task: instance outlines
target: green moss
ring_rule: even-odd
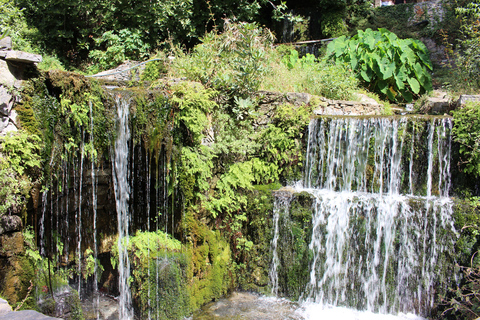
[[[203,224],[198,222],[197,226],[191,229],[190,238],[191,240],[187,250],[190,261],[187,278],[191,280],[188,288],[191,299],[190,305],[192,310],[197,309],[211,300],[219,298],[227,293],[231,286],[233,280],[229,271],[232,264],[230,247],[219,231],[210,230]]]
[[[128,252],[131,260],[133,281],[132,286],[132,291],[136,309],[142,318],[165,319],[183,319],[183,317],[190,313],[190,298],[187,287],[188,286],[187,275],[188,262],[185,249],[178,240],[173,239],[168,235],[160,231],[156,232],[139,232],[129,240]]]

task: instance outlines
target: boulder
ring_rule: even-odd
[[[19,51],[15,51],[11,50],[13,51],[7,51],[6,55],[5,56],[5,60],[9,61],[27,63],[38,63],[42,61],[42,56],[40,55],[25,52]]]
[[[21,231],[23,226],[21,218],[19,216],[11,215],[5,215],[1,217],[0,218],[0,235],[1,235],[8,232]]]
[[[0,50],[11,50],[12,48],[12,41],[11,37],[5,37],[1,39],[0,40]]]

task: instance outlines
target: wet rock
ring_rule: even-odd
[[[59,318],[55,318],[48,316],[44,315],[36,311],[32,310],[22,310],[24,311],[10,312],[4,315],[0,315],[0,320],[63,320]]]
[[[38,300],[37,304],[39,309],[42,313],[57,317],[68,320],[69,319],[79,319],[83,318],[83,312],[80,300],[77,291],[73,289],[70,286],[66,285],[62,287],[54,290],[53,299],[50,294],[46,293],[43,297]]]
[[[0,235],[0,257],[11,257],[16,255],[20,255],[24,254],[25,250],[24,245],[24,240],[23,236],[21,232],[14,232],[12,233],[7,233]]]
[[[13,51],[7,51],[6,55],[5,55],[4,59],[8,61],[18,62],[25,63],[38,63],[42,61],[42,57],[41,55],[29,53],[21,51],[15,51],[11,50]]]
[[[8,232],[21,231],[22,229],[22,221],[20,217],[19,216],[11,215],[12,216],[8,215],[0,217],[0,235],[1,235]]]

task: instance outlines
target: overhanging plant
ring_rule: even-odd
[[[404,101],[409,102],[420,95],[432,90],[432,85],[430,72],[432,68],[428,50],[421,41],[414,39],[400,39],[393,33],[380,27],[377,32],[367,28],[364,32],[360,29],[356,35],[350,38],[342,36],[331,42],[327,48],[326,58],[334,60],[338,63],[347,63],[356,73],[358,78],[363,81],[368,89],[388,97],[389,100],[399,102]]]

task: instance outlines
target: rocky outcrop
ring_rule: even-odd
[[[13,93],[20,89],[22,84],[22,81],[26,79],[27,70],[31,68],[35,68],[35,64],[42,61],[42,56],[35,54],[19,51],[12,50],[12,43],[11,38],[7,37],[0,40],[0,135],[4,135],[8,132],[17,131],[18,127],[16,123],[16,119],[17,115],[14,109],[14,106],[17,101],[17,96]]]
[[[29,261],[25,254],[24,238],[21,231],[22,227],[22,222],[20,218],[16,216],[4,216],[0,218],[0,295],[5,298],[13,305],[15,305],[23,300],[28,294],[28,287],[31,285],[30,280],[34,278],[33,270]]]

